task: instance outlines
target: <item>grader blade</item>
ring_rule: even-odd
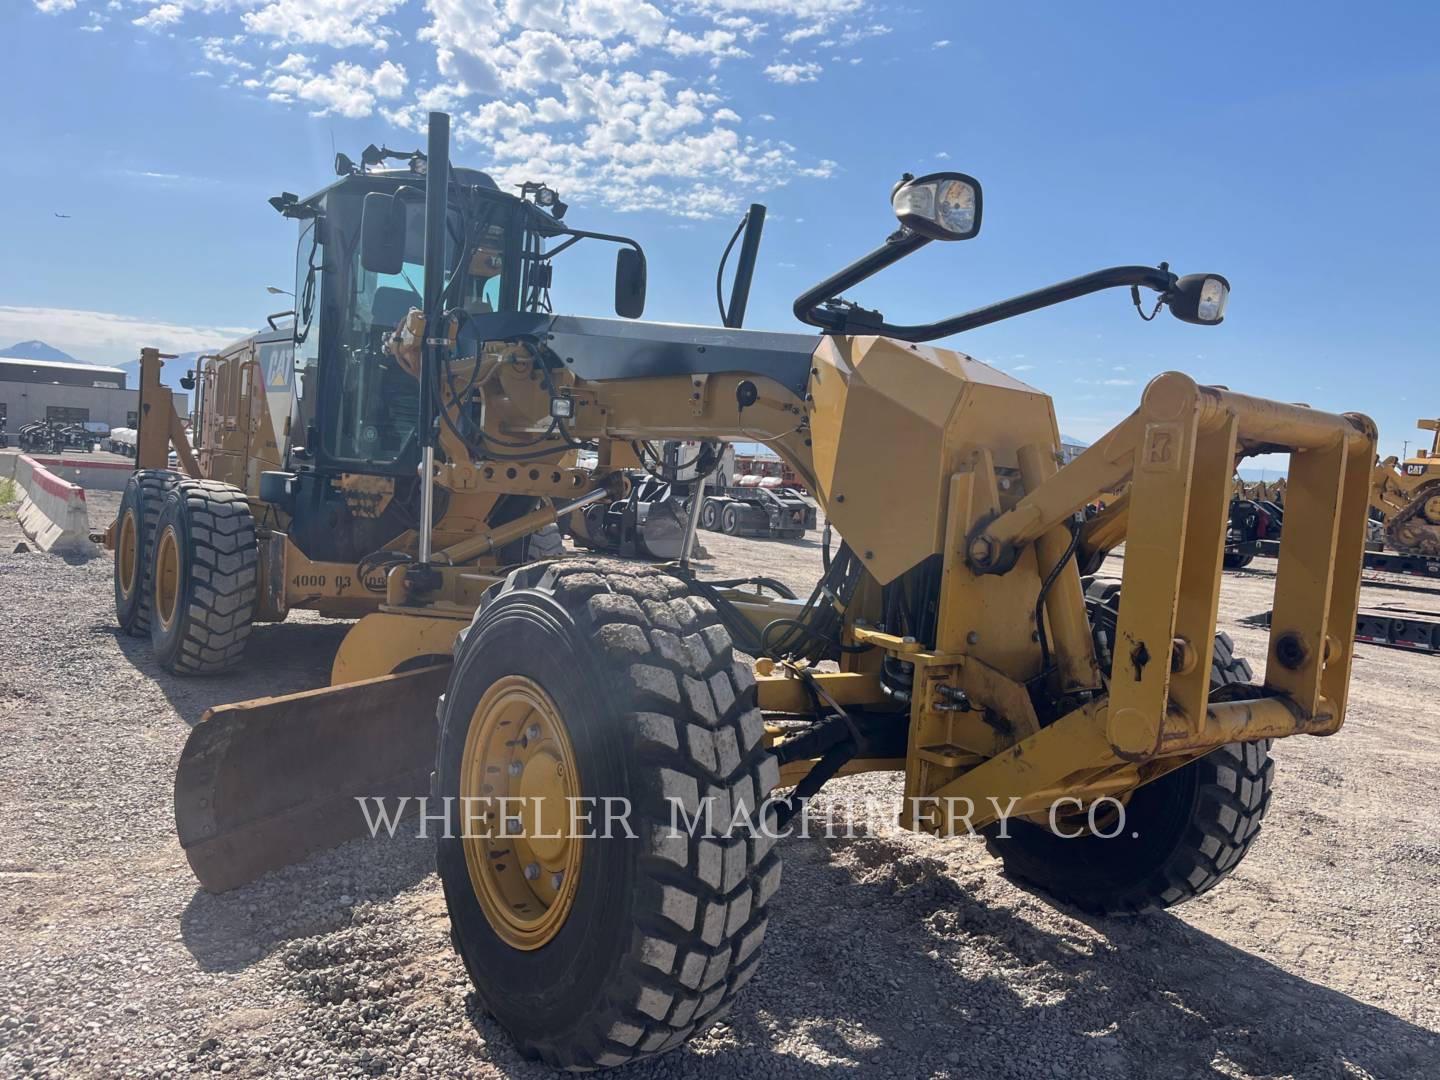
[[[446,686],[450,665],[439,666],[284,696],[230,704],[210,709],[188,737],[176,774],[175,809],[178,836],[196,876],[207,891],[222,892],[249,882],[268,871],[297,862],[318,851],[369,833],[359,798],[427,795],[436,742],[435,702]]]

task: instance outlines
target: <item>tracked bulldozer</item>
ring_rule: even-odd
[[[1113,287],[1151,291],[1181,320],[1208,326],[1222,321],[1229,283],[1214,273],[1177,277],[1165,265],[1112,267],[930,324],[894,323],[842,294],[931,242],[969,240],[981,228],[981,185],[959,172],[903,177],[890,194],[899,227],[880,246],[794,301],[808,334],[641,322],[646,263],[635,241],[569,228],[557,195],[532,183],[513,195],[449,161],[448,117],[431,114],[428,152],[391,171],[376,150],[317,196],[275,200],[300,225],[298,309],[291,335],[300,387],[273,440],[222,483],[181,443],[184,474],[160,474],[159,443],[182,436],[153,379],[140,432],[145,502],[117,527],[117,599],[128,581],[152,619],[179,626],[239,595],[198,655],[250,617],[296,603],[295,567],[316,578],[315,605],[338,603],[337,573],[362,590],[365,610],[337,651],[331,687],[213,708],[191,733],[177,772],[178,836],[203,887],[221,892],[368,829],[375,799],[423,801],[456,945],[481,1000],[526,1053],[570,1069],[618,1065],[674,1047],[720,1018],[757,967],[781,867],[775,840],[831,777],[876,769],[897,773],[901,824],[944,837],[980,830],[1009,871],[1092,913],[1130,913],[1181,903],[1220,882],[1250,850],[1269,802],[1271,739],[1336,733],[1344,720],[1375,435],[1369,419],[1258,399],[1168,372],[1149,382],[1134,413],[1062,469],[1054,406],[1043,392],[935,340]],[[661,567],[583,555],[535,558],[515,545],[565,514],[626,495],[627,447],[671,439],[763,442],[801,478],[838,534],[811,595],[791,597],[766,578],[707,583],[682,560]],[[1238,459],[1257,452],[1289,454],[1289,485],[1263,684],[1215,628],[1232,477]],[[615,320],[551,313],[552,262],[577,241],[618,244]],[[1082,580],[1081,569],[1123,544],[1122,580]],[[1127,495],[1087,520],[1085,505],[1128,484]]]
[[[1376,463],[1374,478],[1374,511],[1383,524],[1383,541],[1387,547],[1402,554],[1433,558],[1440,557],[1440,420],[1417,420],[1418,428],[1435,433],[1429,451],[1421,448],[1402,462],[1393,455]]]

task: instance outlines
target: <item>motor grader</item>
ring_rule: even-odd
[[[228,576],[264,596],[268,561],[289,557],[311,506],[332,506],[355,491],[415,489],[405,535],[368,563],[359,543],[334,562],[384,587],[340,645],[331,687],[214,708],[190,734],[176,777],[177,832],[202,886],[220,892],[369,829],[368,806],[422,802],[458,949],[482,1002],[527,1053],[571,1069],[618,1065],[676,1046],[720,1017],[756,969],[781,866],[775,840],[829,778],[873,769],[900,775],[902,825],[944,837],[981,829],[1008,871],[1089,912],[1123,914],[1178,904],[1216,885],[1250,850],[1271,796],[1271,739],[1336,733],[1344,718],[1375,435],[1370,420],[1258,399],[1167,372],[1150,381],[1136,411],[1062,470],[1055,412],[1047,395],[973,358],[927,342],[1112,287],[1149,290],[1182,321],[1219,324],[1229,287],[1217,274],[1177,277],[1165,267],[1113,267],[929,324],[897,324],[841,295],[926,244],[971,239],[981,227],[981,185],[959,172],[903,177],[890,196],[900,227],[877,248],[797,298],[793,310],[818,336],[640,322],[645,266],[637,244],[564,227],[562,202],[535,184],[512,196],[449,164],[448,117],[431,114],[428,152],[402,180],[363,166],[312,199],[278,201],[301,226],[297,368],[320,387],[314,409],[296,407],[263,495],[191,474],[159,479],[145,437],[179,427],[159,409],[142,418],[140,483],[170,485],[116,554],[157,620],[183,625]],[[582,505],[621,494],[620,450],[639,440],[761,441],[802,478],[837,534],[811,595],[791,598],[765,578],[706,583],[683,562],[660,566],[579,556],[517,561],[507,546]],[[1215,631],[1232,474],[1241,457],[1288,452],[1289,482],[1264,683]],[[551,258],[579,238],[617,242],[617,320],[551,313]],[[1123,545],[1122,581],[1082,580],[1080,568]],[[472,507],[503,497],[537,502],[501,524]],[[1128,484],[1128,494],[1087,519],[1085,505]],[[580,447],[595,454],[593,467],[563,465]]]

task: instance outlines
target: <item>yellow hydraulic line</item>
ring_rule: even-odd
[[[457,565],[486,554],[513,541],[530,534],[554,522],[560,517],[610,495],[610,491],[603,486],[557,507],[548,504],[530,513],[489,531],[463,541],[436,553],[431,561],[448,565]]]

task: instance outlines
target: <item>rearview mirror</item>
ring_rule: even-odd
[[[967,175],[953,172],[939,172],[916,178],[905,177],[892,191],[892,208],[902,226],[915,233],[933,240],[962,240],[971,238],[978,234],[981,222],[982,199],[980,183]]]
[[[1165,300],[1172,314],[1182,321],[1202,325],[1217,325],[1222,322],[1228,300],[1229,286],[1227,279],[1217,274],[1197,274],[1181,277],[1166,295]]]
[[[615,298],[614,307],[617,315],[632,319],[639,318],[643,313],[645,304],[647,273],[644,254],[634,248],[624,247],[617,252],[615,282]]]
[[[391,195],[379,192],[369,192],[363,199],[360,254],[362,267],[367,271],[377,274],[397,274],[403,269],[406,237],[406,217],[403,205]]]

